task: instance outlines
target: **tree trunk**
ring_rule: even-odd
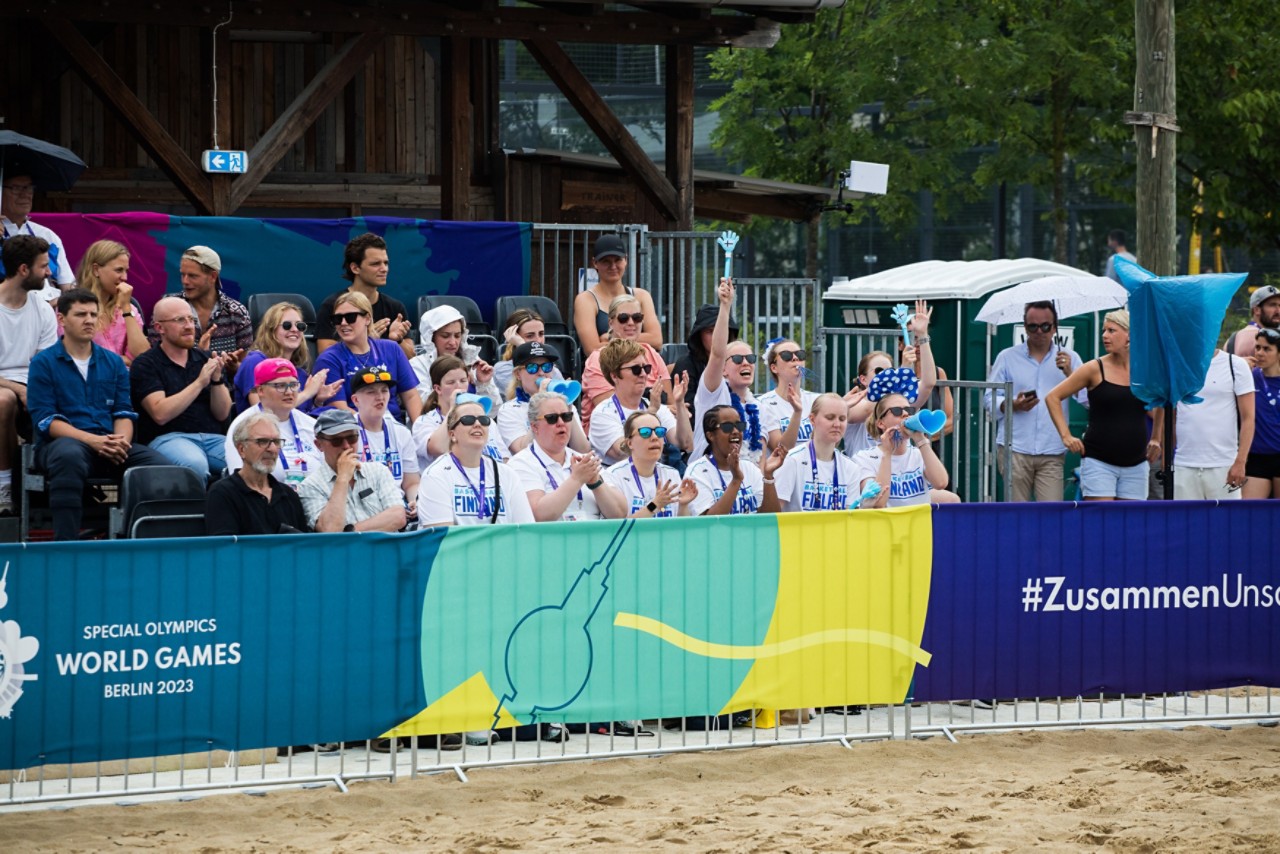
[[[1136,124],[1135,129],[1137,164],[1136,187],[1137,243],[1134,249],[1141,264],[1159,276],[1175,275],[1177,266],[1176,237],[1176,190],[1175,177],[1176,133],[1150,125]],[[1170,117],[1176,116],[1176,78],[1173,0],[1135,0],[1136,43],[1134,111]]]
[[[1067,119],[1065,105],[1067,82],[1056,77],[1050,85],[1049,106],[1051,113],[1051,161],[1053,173],[1051,196],[1052,206],[1051,212],[1054,234],[1054,261],[1065,265],[1069,259],[1068,244],[1069,236],[1066,191],[1066,172],[1067,156],[1065,139]]]
[[[810,218],[806,224],[805,276],[809,278],[818,278],[819,245],[821,214],[817,214]]]

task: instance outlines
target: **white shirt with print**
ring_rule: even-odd
[[[655,498],[658,483],[670,481],[678,485],[682,479],[679,472],[673,468],[662,464],[656,465],[653,476],[644,477],[634,470],[629,458],[611,466],[605,470],[603,476],[607,483],[622,491],[628,503],[628,515],[632,515],[644,507]],[[655,518],[672,517],[678,514],[679,506],[675,500],[657,511]]]
[[[731,481],[731,472],[719,469],[711,455],[706,455],[688,466],[685,476],[697,483],[698,495],[690,504],[692,515],[701,515],[721,498]],[[764,496],[763,476],[756,464],[741,458],[740,465],[743,476],[735,502],[730,512],[734,515],[758,512]]]
[[[433,462],[421,480],[417,502],[418,519],[423,527],[444,522],[462,526],[491,524],[495,499],[499,501],[496,524],[535,522],[520,476],[509,465],[482,457],[483,481],[481,467],[467,468],[456,465],[452,455],[443,455]],[[495,475],[501,483],[501,495],[499,500],[495,486]]]

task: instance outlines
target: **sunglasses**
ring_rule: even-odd
[[[717,427],[719,431],[726,434],[741,433],[743,430],[743,425],[741,421],[725,421],[717,423]]]
[[[884,371],[889,369],[886,367],[876,367],[873,371],[873,375],[878,375]]]
[[[336,436],[317,436],[316,439],[324,439],[334,446],[356,446],[359,442],[359,436],[355,433],[346,433]]]
[[[1039,324],[1029,323],[1025,324],[1025,328],[1028,333],[1037,332],[1045,333],[1049,332],[1053,329],[1054,325],[1052,322],[1037,323]]]
[[[807,353],[804,349],[800,349],[793,351],[777,351],[777,357],[783,361],[787,362],[796,361],[805,361],[807,357]]]
[[[335,313],[332,315],[335,325],[341,324],[350,325],[354,325],[357,319],[367,315],[362,311],[351,312]]]
[[[248,441],[255,445],[259,448],[264,449],[271,447],[278,447],[282,445],[282,439],[278,438],[252,438]]]
[[[543,420],[549,425],[554,425],[558,421],[568,424],[574,420],[574,414],[571,410],[567,412],[542,415]]]
[[[640,427],[636,429],[637,435],[644,439],[648,439],[654,436],[661,438],[665,437],[668,429],[662,425],[657,427]]]
[[[451,425],[455,427],[459,425],[470,427],[478,423],[482,426],[488,427],[492,422],[491,416],[485,415],[477,415],[470,414],[461,416]]]
[[[902,406],[893,406],[885,408],[885,414],[891,414],[900,417],[907,416],[911,411],[910,407]]]
[[[649,375],[652,371],[652,365],[648,364],[638,365],[625,366],[620,369],[622,371],[629,371],[633,376],[638,377],[642,375]]]
[[[280,327],[285,331],[291,331],[295,329],[299,332],[305,332],[308,327],[308,323],[301,321],[297,321],[285,320],[280,323]]]
[[[391,382],[393,378],[389,372],[385,371],[369,371],[359,376],[360,381],[365,384],[370,384],[380,382]]]
[[[1260,328],[1257,333],[1257,336],[1264,338],[1274,344],[1280,345],[1280,331],[1267,328]]]
[[[540,371],[545,374],[549,374],[555,370],[554,363],[548,362],[542,364],[534,363],[529,363],[525,365],[526,372],[531,375],[535,375]]]
[[[301,387],[300,383],[296,381],[284,382],[266,383],[265,385],[281,393],[285,393],[297,391]]]
[[[636,313],[632,314],[624,313],[619,313],[614,317],[620,324],[625,324],[633,322],[638,324],[642,323],[644,318],[643,313]]]
[[[735,364],[740,365],[744,363],[755,365],[759,357],[755,354],[737,354],[727,357]]]

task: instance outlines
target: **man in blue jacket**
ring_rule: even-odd
[[[86,289],[72,289],[61,294],[56,308],[65,333],[61,340],[40,352],[31,361],[27,403],[37,435],[37,465],[47,473],[55,540],[73,540],[79,538],[84,484],[90,476],[120,477],[125,469],[138,465],[169,465],[169,461],[155,450],[133,443],[135,413],[131,405],[129,372],[120,357],[93,342],[98,322],[98,299]]]

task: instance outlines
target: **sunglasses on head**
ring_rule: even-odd
[[[1055,325],[1051,322],[1043,322],[1038,324],[1032,323],[1026,323],[1025,328],[1028,333],[1035,332],[1045,333],[1051,331]]]
[[[648,439],[654,436],[661,438],[665,437],[667,430],[665,426],[652,427],[642,427],[636,428],[636,434],[643,439]]]
[[[627,313],[619,313],[614,317],[619,323],[624,324],[633,322],[638,324],[642,323],[644,317],[642,313],[635,313],[631,314]]]
[[[728,357],[734,364],[740,365],[744,363],[755,365],[759,357],[755,354],[736,354]]]
[[[359,378],[363,384],[370,384],[380,382],[392,382],[392,375],[386,371],[370,371],[362,374]]]
[[[332,315],[336,326],[338,324],[354,325],[357,319],[367,315],[362,311],[335,313]]]
[[[726,434],[741,433],[743,430],[743,425],[741,421],[722,421],[717,424],[717,429],[721,432]]]
[[[807,352],[803,349],[798,349],[794,351],[777,351],[777,357],[783,361],[788,362],[795,360],[805,361],[807,357]]]
[[[892,406],[885,409],[885,414],[891,414],[900,417],[907,416],[911,411],[910,407],[904,406]]]
[[[1258,337],[1264,338],[1274,344],[1280,345],[1280,331],[1267,328],[1260,328],[1257,333]]]
[[[568,424],[572,422],[575,414],[571,411],[560,413],[546,414],[542,416],[543,420],[549,425],[554,425],[558,421]]]
[[[482,426],[489,427],[492,421],[491,417],[487,415],[482,415],[467,414],[458,417],[454,422],[453,426],[461,425],[470,427],[478,423]]]
[[[621,371],[629,371],[633,376],[638,377],[642,375],[649,375],[652,371],[652,365],[646,363],[643,365],[635,365],[625,366],[621,368]]]
[[[291,331],[295,329],[299,332],[305,332],[309,326],[306,322],[300,321],[285,320],[280,323],[280,328],[286,331]]]
[[[540,364],[536,363],[527,363],[525,366],[525,371],[531,375],[535,375],[540,371],[547,374],[553,372],[555,368],[554,364],[550,362]]]

